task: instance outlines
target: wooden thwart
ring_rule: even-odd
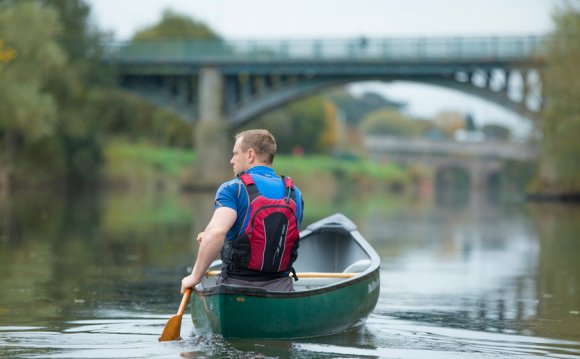
[[[345,273],[323,272],[299,272],[297,274],[298,278],[351,278],[359,273]],[[217,276],[222,272],[219,270],[211,270],[206,272],[206,276]]]

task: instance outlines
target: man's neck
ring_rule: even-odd
[[[246,172],[256,167],[266,167],[270,168],[273,166],[264,163],[260,163],[258,164],[252,165]]]

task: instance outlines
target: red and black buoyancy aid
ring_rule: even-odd
[[[249,206],[248,211],[249,221],[244,231],[234,240],[226,240],[222,252],[222,259],[226,269],[227,275],[234,277],[239,276],[248,279],[260,280],[285,275],[290,271],[293,263],[296,259],[299,242],[299,236],[296,198],[294,186],[291,178],[282,176],[286,195],[280,199],[272,199],[264,197],[259,191],[252,177],[248,174],[243,174],[239,176],[249,195]]]

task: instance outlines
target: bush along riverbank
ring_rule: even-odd
[[[307,156],[277,155],[273,166],[277,173],[290,176],[305,191],[321,198],[335,197],[337,193],[345,191],[370,193],[376,190],[387,191],[403,191],[409,188],[413,181],[413,177],[409,171],[393,164],[382,165],[366,160],[340,160],[326,155]],[[105,163],[103,174],[103,187],[111,189],[169,191],[179,191],[186,187],[191,178],[191,170],[195,164],[196,156],[191,149],[161,148],[145,143],[130,144],[118,142],[109,143],[104,151]]]

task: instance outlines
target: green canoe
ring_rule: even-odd
[[[301,234],[298,258],[294,266],[300,279],[294,283],[295,292],[270,292],[263,289],[228,285],[216,285],[214,276],[208,275],[195,289],[196,295],[192,296],[192,318],[196,331],[201,334],[220,334],[227,338],[296,338],[334,334],[362,324],[378,302],[380,286],[379,270],[380,260],[379,256],[358,231],[356,225],[342,214],[335,214],[310,225]],[[210,269],[220,269],[221,263],[217,260]]]

